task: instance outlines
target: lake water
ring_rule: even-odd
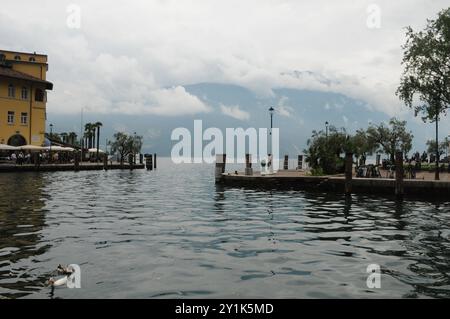
[[[220,187],[214,184],[214,167],[210,165],[174,165],[168,159],[158,158],[158,170],[1,174],[0,179],[0,296],[11,298],[234,298],[382,298],[450,297],[450,202],[400,201],[385,197],[355,196],[350,200],[339,194],[314,193],[295,191],[270,191]],[[44,285],[57,264],[79,264],[81,268],[81,289],[58,288],[53,291]],[[381,288],[369,289],[366,284],[367,268],[371,263],[381,266]]]

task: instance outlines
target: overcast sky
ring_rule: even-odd
[[[56,85],[54,91],[49,94],[48,112],[79,112],[82,106],[97,112],[115,112],[133,114],[145,113],[169,116],[211,112],[210,106],[185,90],[183,85],[202,82],[216,82],[242,85],[263,96],[270,96],[274,87],[307,88],[334,91],[364,100],[374,107],[390,115],[402,113],[401,104],[394,94],[401,71],[401,45],[404,41],[405,25],[423,29],[427,18],[435,17],[438,11],[450,5],[448,0],[389,0],[385,1],[345,0],[336,1],[244,0],[193,0],[165,1],[137,0],[115,1],[106,0],[72,1],[51,0],[37,1],[14,0],[2,3],[0,7],[0,48],[48,54],[50,70],[47,77]],[[70,28],[66,20],[73,17],[74,11],[68,12],[69,4],[76,4],[81,10],[81,28]],[[371,4],[377,5],[380,10],[380,28],[372,28],[374,8]],[[315,73],[311,76],[295,76],[294,70],[309,70]]]

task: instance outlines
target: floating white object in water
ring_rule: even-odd
[[[69,278],[74,272],[74,271],[73,267],[69,266],[62,266],[64,265],[59,264],[56,269],[56,273],[61,274],[65,276],[56,279],[52,277],[48,280],[48,285],[54,287],[58,287],[62,286],[67,285]]]
[[[57,287],[62,286],[67,284],[68,276],[64,276],[64,277],[58,279],[50,278],[49,281],[48,280],[50,286]]]

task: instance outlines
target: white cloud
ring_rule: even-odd
[[[210,112],[210,107],[202,102],[199,98],[186,92],[185,88],[181,86],[170,88],[158,89],[145,93],[136,100],[127,100],[125,99],[116,103],[114,108],[109,112],[128,114],[151,114],[163,116],[168,116],[189,115],[206,112]]]
[[[288,99],[287,97],[283,96],[280,99],[276,108],[276,111],[282,116],[289,117],[293,116],[293,112],[294,112],[293,108],[287,105]]]
[[[76,0],[82,11],[81,29],[69,29],[66,24],[66,7],[73,1],[65,0],[21,0],[2,3],[0,10],[0,48],[25,51],[35,51],[48,54],[50,67],[48,78],[55,84],[53,92],[49,93],[48,112],[78,112],[82,106],[88,106],[101,112],[118,111],[167,115],[179,115],[206,111],[207,107],[180,90],[164,91],[168,87],[181,87],[186,84],[204,82],[218,82],[242,85],[264,96],[273,96],[272,88],[280,87],[313,89],[339,92],[367,102],[374,108],[390,115],[402,113],[401,104],[394,93],[401,73],[401,45],[404,41],[405,25],[420,28],[441,9],[448,6],[448,0],[401,0],[395,1],[377,0],[382,12],[381,29],[368,29],[366,25],[367,9],[372,0],[312,1],[276,0],[220,1],[196,0],[174,1],[138,0],[130,1]],[[291,73],[296,70],[312,70],[311,74],[296,77]],[[183,102],[178,113],[173,103]],[[156,103],[161,99],[169,102],[168,106]]]
[[[250,114],[248,112],[241,110],[239,106],[238,105],[232,106],[230,106],[220,105],[221,112],[225,115],[226,115],[239,120],[247,120],[250,118]]]
[[[349,119],[344,115],[343,114],[342,118],[344,122],[344,125],[347,126],[348,124]]]

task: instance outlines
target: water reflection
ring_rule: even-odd
[[[207,165],[174,165],[160,158],[157,171],[60,172],[45,174],[13,174],[0,176],[0,295],[11,297],[113,298],[184,297],[222,298],[227,297],[303,298],[410,297],[449,297],[450,250],[450,204],[446,202],[431,202],[360,195],[349,197],[340,194],[286,190],[264,190],[226,187],[214,184],[214,168]],[[76,263],[82,267],[82,289],[57,289],[50,295],[50,289],[41,285],[58,263]],[[366,287],[367,266],[372,263],[380,264],[383,273],[381,290],[371,290]]]
[[[0,181],[0,191],[1,196],[0,207],[0,294],[5,297],[19,297],[40,289],[35,286],[40,286],[44,277],[35,277],[30,274],[34,269],[27,266],[27,261],[32,261],[35,257],[46,253],[50,245],[40,243],[42,237],[41,232],[45,224],[45,218],[44,201],[46,197],[43,192],[45,180],[41,174],[2,174]]]

